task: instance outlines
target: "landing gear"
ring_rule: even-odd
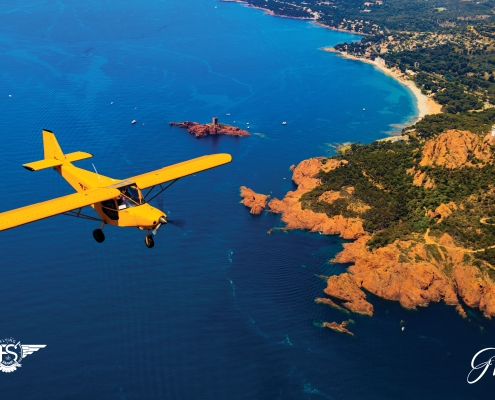
[[[93,232],[93,236],[95,240],[99,243],[100,243],[104,242],[105,238],[105,236],[102,230],[100,229],[95,229]]]
[[[148,248],[150,248],[154,247],[154,240],[152,235],[148,234],[145,237],[145,243]]]

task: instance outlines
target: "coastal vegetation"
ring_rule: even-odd
[[[272,14],[308,18],[326,27],[363,34],[360,40],[336,45],[333,49],[347,56],[373,62],[381,68],[385,67],[397,77],[411,81],[427,96],[441,106],[442,113],[426,116],[414,124],[403,129],[400,140],[348,145],[333,157],[304,160],[294,169],[293,180],[299,189],[288,193],[283,200],[273,199],[268,205],[270,211],[280,213],[288,229],[300,228],[327,234],[338,234],[347,239],[353,239],[333,261],[352,264],[346,272],[328,277],[324,297],[316,301],[338,309],[342,308],[365,315],[373,315],[373,306],[366,300],[366,292],[390,300],[397,300],[406,308],[425,306],[430,302],[444,300],[446,304],[455,306],[460,315],[467,317],[463,306],[480,309],[487,317],[495,317],[495,136],[490,133],[495,122],[495,1],[429,0],[337,0],[333,1],[295,0],[290,2],[274,0],[246,0],[249,4],[269,10]]]
[[[375,142],[365,145],[353,144],[349,150],[332,158],[347,162],[340,167],[327,172],[320,172],[319,176],[321,184],[301,197],[302,207],[318,212],[324,212],[330,217],[341,215],[347,218],[358,217],[363,220],[363,228],[372,236],[367,245],[372,249],[388,245],[398,239],[404,240],[412,235],[424,235],[427,229],[431,229],[431,235],[438,236],[446,232],[463,247],[470,249],[484,249],[495,244],[495,226],[482,219],[495,217],[495,164],[478,160],[471,154],[466,161],[472,165],[464,165],[451,169],[441,166],[421,166],[424,144],[414,138],[407,142]],[[440,218],[433,212],[443,205],[452,202],[456,205],[456,209],[446,218]],[[342,197],[330,204],[321,200],[322,194],[329,191],[339,191]],[[495,250],[485,254],[481,252],[473,253],[477,257],[495,262]],[[415,176],[425,174],[433,185],[422,185],[415,181]],[[352,207],[357,203],[366,205],[363,212],[363,207]],[[351,195],[346,188],[353,187]]]
[[[286,1],[282,0],[246,0],[250,5],[269,10],[276,15],[306,18],[310,17],[327,26],[339,29],[344,29],[355,32],[370,34],[395,30],[405,30],[415,32],[434,31],[453,24],[464,25],[490,20],[492,14],[491,10],[495,5],[493,1],[430,0],[432,1],[414,0],[299,0]]]

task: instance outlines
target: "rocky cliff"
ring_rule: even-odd
[[[361,223],[363,222],[358,218],[345,218],[339,215],[330,218],[325,214],[321,213],[317,213],[309,209],[303,209],[300,200],[302,195],[319,185],[320,181],[315,176],[320,170],[327,171],[340,167],[344,162],[331,159],[324,163],[322,158],[310,158],[312,159],[302,161],[298,166],[293,169],[293,180],[298,186],[297,190],[288,192],[284,199],[280,200],[275,198],[268,203],[269,211],[276,213],[282,214],[282,220],[286,225],[286,229],[304,229],[325,234],[337,234],[346,239],[355,239],[365,234]]]
[[[427,141],[423,147],[422,156],[419,166],[444,166],[445,168],[452,169],[468,166],[473,166],[473,160],[481,160],[485,162],[491,159],[491,151],[490,146],[491,138],[490,134],[483,138],[473,133],[466,131],[449,130],[440,134],[435,138]]]

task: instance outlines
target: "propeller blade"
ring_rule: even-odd
[[[167,221],[168,223],[178,227],[181,228],[183,228],[185,225],[185,220],[181,219],[171,219],[173,220],[168,219]]]
[[[164,206],[164,202],[163,195],[160,195],[156,197],[156,201],[159,209],[162,210],[163,210]]]

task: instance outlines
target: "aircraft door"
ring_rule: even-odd
[[[102,202],[101,203],[103,213],[108,216],[111,220],[118,220],[119,218],[117,205],[115,200],[114,199],[110,199]]]

